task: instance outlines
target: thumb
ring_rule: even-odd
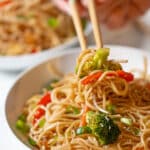
[[[55,5],[60,9],[70,15],[71,15],[71,10],[69,6],[69,0],[52,0]],[[87,16],[87,11],[85,7],[84,7],[80,1],[81,0],[78,0],[77,3],[78,9],[80,16],[84,17]]]

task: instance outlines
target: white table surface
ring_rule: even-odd
[[[9,89],[15,80],[18,74],[5,72],[0,72],[0,144],[1,150],[25,150],[22,146],[22,144],[17,140],[16,139],[13,134],[10,130],[4,117],[4,105],[6,96]],[[130,25],[119,31],[107,31],[104,27],[103,32],[103,39],[105,42],[105,43],[125,45],[136,47],[147,50],[149,49],[150,52],[150,35],[145,35],[141,32],[139,32],[135,26],[131,25]],[[90,41],[93,41],[91,37]],[[13,112],[13,107],[12,110]]]

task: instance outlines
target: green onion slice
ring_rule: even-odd
[[[60,22],[56,19],[58,18],[54,18],[52,17],[50,18],[49,18],[47,22],[50,27],[54,28],[58,27],[59,23]]]
[[[124,117],[123,117],[119,120],[126,125],[131,126],[132,124],[132,119]]]

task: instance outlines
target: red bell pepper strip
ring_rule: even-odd
[[[89,110],[88,106],[85,105],[82,116],[81,117],[80,127],[86,126],[86,114]]]
[[[45,94],[41,99],[38,104],[38,105],[42,105],[45,106],[49,103],[51,102],[51,97],[49,92]],[[45,110],[41,108],[38,108],[35,113],[34,116],[33,120],[33,124],[35,124],[37,120],[38,120],[45,114]]]
[[[12,0],[5,0],[0,2],[0,7],[2,7],[12,2]]]
[[[121,70],[117,70],[119,71],[116,71],[118,76],[121,78],[125,79],[127,82],[130,82],[134,80],[134,77],[132,73],[126,72]]]
[[[31,50],[31,52],[32,54],[37,53],[37,48],[36,50],[35,48]]]
[[[115,73],[111,73],[111,72],[106,75],[111,77],[112,76],[119,76],[119,77],[124,79],[128,82],[133,81],[134,77],[132,73],[129,73],[121,70],[117,70],[119,71],[116,71],[116,75]],[[103,73],[104,72],[99,71],[101,72],[97,72],[93,74],[88,76],[80,82],[84,85],[86,85],[92,83],[98,80]]]
[[[98,72],[97,72],[93,74],[88,76],[83,80],[82,81],[81,83],[84,85],[92,83],[98,80],[99,78],[99,77],[104,73],[100,71]]]
[[[42,105],[45,106],[49,103],[51,102],[51,96],[49,92],[45,94],[41,99],[38,104],[38,105]]]
[[[37,120],[38,120],[45,114],[45,110],[41,108],[39,108],[35,111],[37,112],[34,114],[33,124],[35,124]]]

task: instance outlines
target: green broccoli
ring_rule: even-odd
[[[114,71],[118,70],[122,70],[122,66],[118,63],[112,60],[110,60],[108,61],[103,64],[103,69],[106,70],[110,70]]]
[[[112,119],[105,114],[103,113],[90,111],[88,112],[87,112],[86,116],[86,120],[87,124],[91,129],[92,130],[92,134],[96,136],[97,139],[101,145],[105,145],[110,144],[116,141],[120,133],[120,131],[118,127],[113,121]]]
[[[82,71],[80,77],[83,77],[87,75],[93,70],[97,70],[102,69],[104,63],[106,62],[109,55],[109,49],[107,48],[103,48],[96,50],[96,51],[95,55],[85,62],[82,68]],[[75,69],[76,74],[78,71],[78,66],[79,68],[78,64]]]

